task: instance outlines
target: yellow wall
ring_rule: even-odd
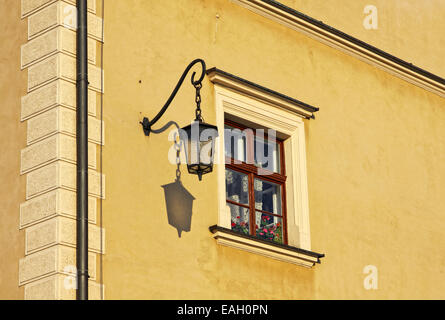
[[[443,99],[274,22],[261,17],[227,0],[206,1],[202,0],[154,1],[105,1],[105,36],[104,59],[105,79],[104,114],[106,134],[102,168],[106,176],[106,199],[103,204],[103,221],[106,232],[106,253],[103,266],[106,299],[219,299],[444,298],[445,262],[442,253],[445,246],[443,213],[445,205],[442,195],[445,171],[445,108]],[[168,97],[187,64],[197,57],[205,59],[208,64],[319,107],[316,120],[306,121],[309,197],[313,251],[327,254],[321,264],[310,270],[217,245],[208,230],[209,226],[217,223],[216,174],[205,175],[201,184],[182,167],[182,182],[195,198],[191,231],[179,238],[175,229],[168,224],[162,185],[174,182],[175,166],[168,163],[167,154],[171,145],[165,133],[145,137],[138,122],[145,116],[153,118]],[[189,123],[194,114],[194,91],[187,81],[157,127],[172,119],[182,126]],[[207,122],[216,123],[212,84],[205,78],[203,92],[203,114]],[[370,264],[379,269],[379,290],[367,292],[363,287],[363,267]]]
[[[19,230],[19,206],[25,197],[25,186],[24,177],[20,177],[20,150],[25,147],[26,137],[26,127],[20,123],[20,97],[26,93],[26,72],[20,72],[20,46],[26,42],[26,22],[20,20],[20,1],[0,0],[0,10],[1,14],[0,25],[0,41],[1,45],[0,54],[0,117],[1,121],[0,130],[0,179],[1,183],[0,188],[0,255],[1,259],[0,268],[0,299],[24,299],[23,288],[18,288],[18,260],[24,256],[24,232]]]
[[[445,47],[443,39],[444,29],[442,18],[445,14],[445,2],[441,0],[312,0],[281,0],[280,2],[357,38],[415,65],[425,69],[440,76],[445,78],[445,67],[443,60],[445,53]],[[378,30],[368,30],[363,27],[363,21],[368,14],[364,14],[364,8],[368,5],[374,5],[378,11]]]

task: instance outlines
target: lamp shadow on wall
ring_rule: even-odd
[[[176,177],[174,182],[161,186],[164,190],[165,201],[167,213],[168,223],[177,230],[179,239],[181,237],[182,232],[190,232],[193,208],[193,202],[195,199],[191,193],[183,186],[181,179],[180,162],[177,161]],[[178,123],[171,121],[158,130],[152,130],[153,133],[161,133],[168,129],[171,125],[175,125],[179,129]],[[178,161],[180,155],[181,144],[175,141],[175,145],[177,152],[177,159]]]
[[[178,233],[178,237],[181,237],[181,234],[183,231],[188,232],[191,230],[191,226],[192,212],[193,202],[195,199],[182,184],[181,179],[177,179],[172,183],[161,186],[164,190],[167,213],[168,218],[168,222],[172,227],[176,228]]]

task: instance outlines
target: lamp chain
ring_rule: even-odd
[[[196,114],[196,120],[201,120],[202,122],[201,107],[200,108],[201,100],[201,96],[200,91],[202,87],[202,83],[196,83],[198,84],[194,84],[194,86],[196,90],[196,96],[195,100],[196,104],[197,107],[195,112]]]

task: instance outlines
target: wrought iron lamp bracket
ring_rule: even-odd
[[[197,106],[196,111],[196,121],[202,121],[200,105],[201,101],[200,90],[202,86],[202,80],[204,79],[206,71],[206,65],[203,59],[195,59],[189,64],[183,73],[176,86],[168,99],[162,108],[159,112],[151,121],[146,117],[144,117],[142,122],[139,123],[143,126],[144,135],[149,136],[152,131],[152,127],[163,115],[168,108],[175,97],[188,73],[192,67],[196,64],[200,63],[202,67],[202,73],[199,79],[195,81],[196,72],[193,72],[191,79],[191,84],[195,87],[196,91],[196,102]]]

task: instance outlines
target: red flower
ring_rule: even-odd
[[[231,225],[232,227],[236,226],[236,224],[232,222]]]
[[[260,235],[264,235],[264,233],[260,233]]]
[[[237,216],[237,219],[240,219],[240,216]]]

